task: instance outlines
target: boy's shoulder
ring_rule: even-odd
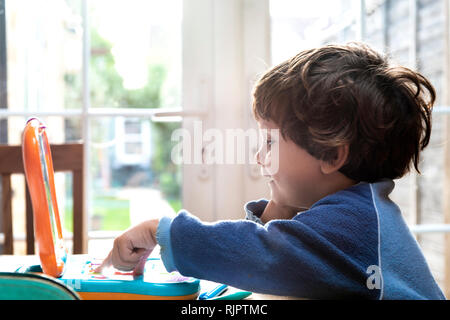
[[[342,252],[352,257],[363,265],[376,263],[378,243],[378,222],[377,213],[372,198],[371,183],[360,183],[358,184],[325,197],[317,202],[308,210],[295,215],[294,220],[304,225],[306,225],[316,234],[317,238],[332,244]]]
[[[378,232],[378,221],[376,209],[373,201],[372,190],[373,184],[362,182],[348,188],[327,196],[316,202],[309,210],[300,213],[293,218],[297,221],[309,226],[326,238],[333,239],[332,242],[346,243],[353,246],[358,242],[363,242],[376,243]]]

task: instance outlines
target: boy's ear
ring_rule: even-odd
[[[323,174],[329,174],[337,171],[346,163],[349,152],[349,147],[347,143],[346,145],[340,146],[337,149],[337,153],[336,158],[330,161],[325,161],[321,160],[320,167],[321,165],[321,170]]]

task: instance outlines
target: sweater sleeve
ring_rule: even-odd
[[[264,225],[264,224],[260,219],[263,212],[269,201],[266,199],[259,199],[259,200],[247,202],[244,207],[246,214],[246,220],[254,221],[255,222],[259,224]]]
[[[171,272],[176,270],[173,259],[173,255],[171,242],[170,235],[170,228],[173,218],[165,216],[160,219],[157,229],[156,236],[157,243],[160,245],[160,255],[164,265],[167,271]]]
[[[167,271],[171,272],[177,270],[174,264],[173,257],[172,248],[170,240],[170,228],[173,218],[166,216],[161,219],[157,229],[156,237],[157,241],[161,248],[160,252],[161,258],[165,267]],[[269,200],[264,199],[260,199],[255,201],[250,201],[245,204],[244,208],[246,215],[245,219],[248,220],[253,221],[261,225],[265,225],[260,219],[260,218]]]
[[[326,226],[330,219],[321,222],[326,224],[313,229],[310,219],[305,219],[306,223],[299,217],[315,214],[313,221],[321,221],[318,215],[327,216],[311,209],[307,214],[303,213],[290,220],[273,220],[263,225],[247,220],[223,221],[212,223],[204,223],[186,211],[182,211],[172,220],[158,227],[162,258],[169,271],[177,270],[184,275],[226,284],[249,291],[287,296],[297,296],[307,298],[338,298],[365,297],[376,298],[379,293],[366,287],[366,261],[353,260],[346,249],[348,242],[353,243],[355,239],[327,239],[326,234],[320,230],[334,228],[339,228],[339,223]],[[377,264],[376,258],[372,257],[370,263]],[[352,214],[342,214],[342,217],[351,217]],[[351,228],[346,220],[344,228]],[[338,230],[332,234],[345,234]],[[361,242],[361,246],[367,245]]]

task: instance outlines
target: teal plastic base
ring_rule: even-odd
[[[0,272],[0,300],[76,300],[80,298],[72,289],[49,277],[31,273]]]
[[[200,280],[189,277],[184,277],[175,272],[171,273],[166,272],[165,268],[161,260],[156,258],[147,259],[143,276],[135,277],[130,272],[121,272],[117,270],[110,270],[109,274],[106,270],[105,274],[97,274],[93,272],[98,263],[90,260],[88,256],[84,255],[78,255],[76,256],[68,256],[64,273],[61,277],[55,280],[71,288],[76,292],[109,293],[115,293],[132,294],[154,296],[168,299],[172,298],[189,296],[198,294],[200,290]],[[38,265],[24,266],[17,270],[18,273],[42,273],[42,268]]]

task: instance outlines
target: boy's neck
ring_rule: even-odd
[[[358,183],[358,182],[348,178],[342,174],[338,172],[334,173],[336,174],[331,175],[320,184],[319,189],[319,197],[311,205],[323,198],[327,196],[348,188]],[[267,205],[265,209],[260,218],[263,223],[267,222],[274,219],[292,219],[297,213],[310,209],[306,208],[293,207],[285,205],[278,204],[271,200]]]
[[[336,172],[332,175],[330,175],[329,179],[324,180],[323,184],[322,185],[322,196],[317,201],[327,196],[348,188],[358,183],[358,181],[353,180],[347,177],[341,173],[340,172]]]

